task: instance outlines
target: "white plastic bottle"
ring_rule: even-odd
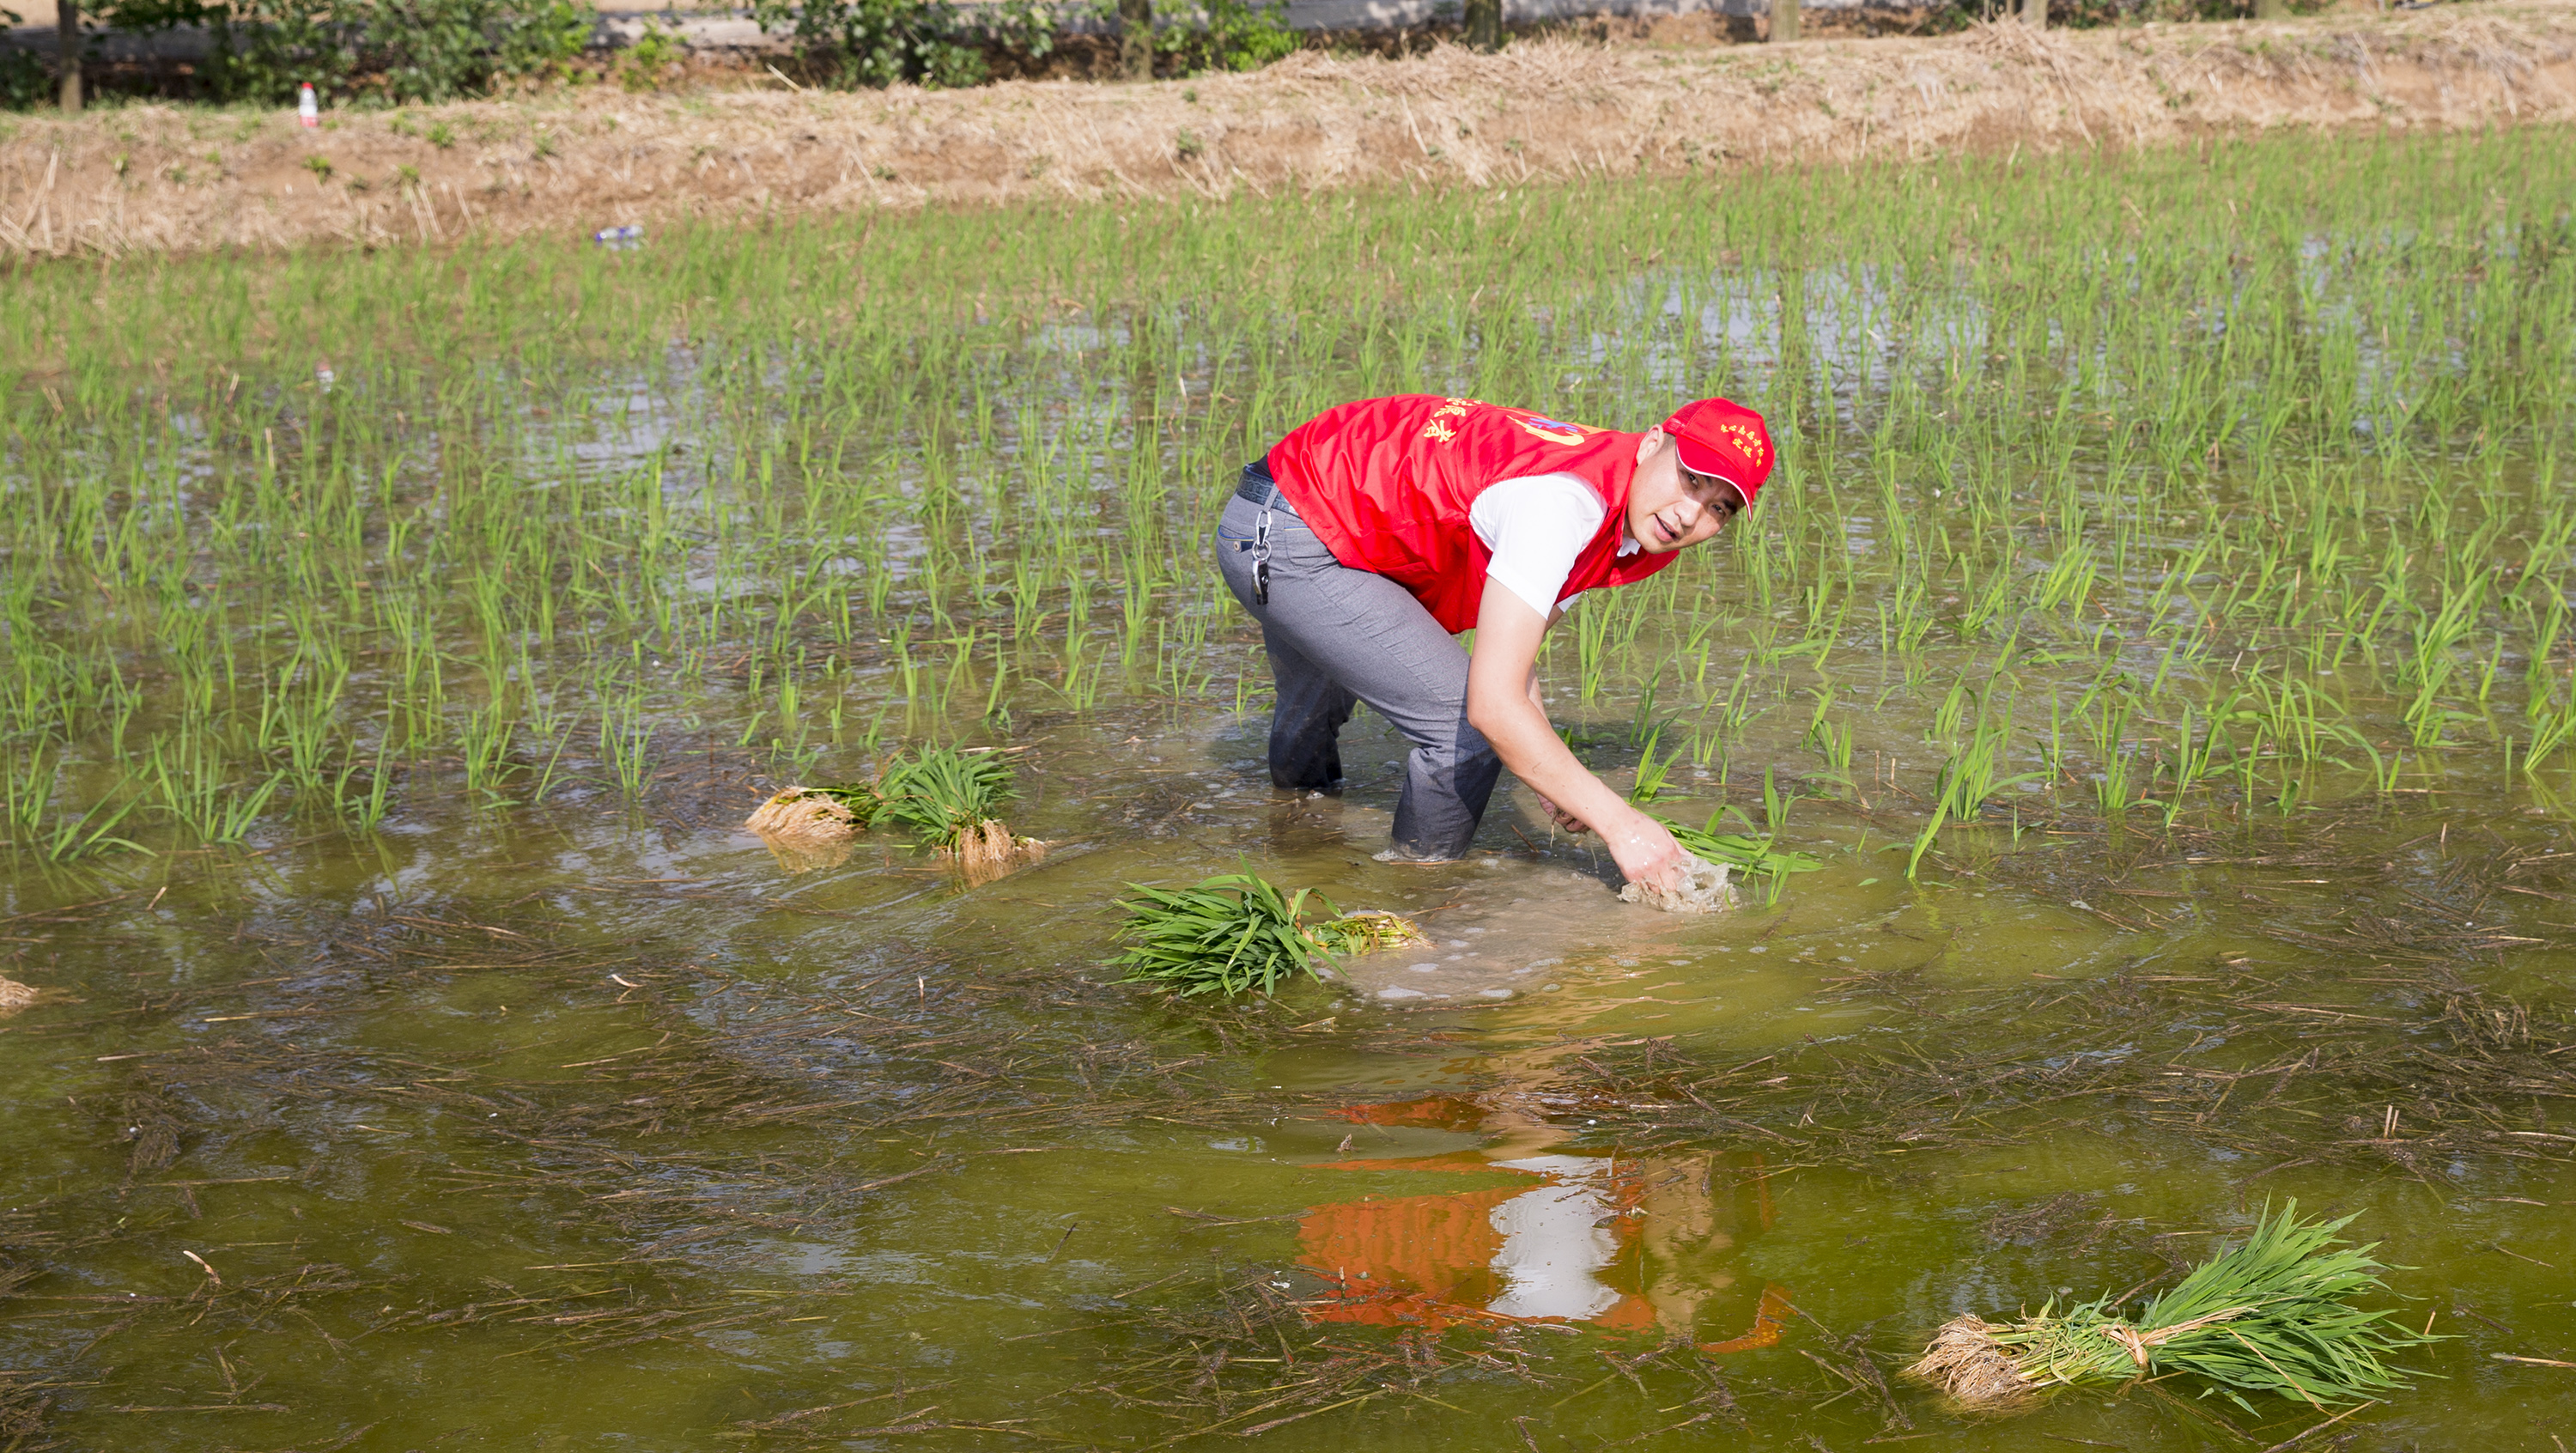
[[[310,128],[319,127],[318,100],[314,87],[308,82],[299,85],[298,116],[301,125]]]

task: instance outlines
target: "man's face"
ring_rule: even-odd
[[[1691,476],[1681,469],[1672,439],[1659,428],[1648,431],[1639,445],[1637,474],[1633,477],[1627,502],[1626,531],[1647,553],[1666,554],[1711,539],[1726,523],[1739,499],[1732,485],[1704,476]]]

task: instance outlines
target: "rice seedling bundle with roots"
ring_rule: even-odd
[[[2408,1386],[2407,1373],[2384,1362],[2387,1355],[2442,1338],[2398,1324],[2393,1310],[2364,1311],[2351,1299],[2383,1288],[2373,1246],[2352,1246],[2335,1234],[2353,1218],[2302,1222],[2292,1199],[2276,1214],[2267,1206],[2246,1241],[2211,1258],[2129,1320],[2107,1296],[2058,1314],[2053,1302],[2017,1323],[2003,1324],[1964,1314],[1943,1325],[1906,1375],[1941,1391],[1967,1412],[2006,1414],[2026,1410],[2057,1386],[2112,1385],[2178,1373],[2193,1373],[2216,1393],[2251,1411],[2245,1393],[2270,1393],[2325,1410]]]
[[[1014,835],[995,814],[1000,804],[1014,795],[1011,767],[995,755],[945,748],[928,748],[895,758],[876,782],[819,787],[790,786],[767,798],[742,825],[777,847],[803,847],[847,841],[882,817],[913,830],[925,846],[950,857],[971,880],[982,881],[1044,855],[1044,843]]]
[[[930,748],[896,758],[887,768],[878,786],[885,816],[913,830],[931,848],[955,851],[966,838],[981,839],[986,824],[995,824],[998,805],[1014,796],[1010,765],[991,754],[969,754],[950,748]]]
[[[1187,889],[1160,889],[1130,883],[1135,898],[1117,900],[1127,915],[1118,936],[1129,946],[1110,963],[1126,970],[1125,982],[1157,984],[1184,997],[1211,994],[1230,996],[1249,991],[1271,996],[1301,973],[1321,979],[1336,955],[1364,953],[1424,939],[1419,929],[1398,915],[1377,910],[1340,914],[1328,900],[1308,888],[1291,894],[1247,871],[1213,876]],[[1309,902],[1320,906],[1326,918],[1310,925],[1306,920]]]
[[[766,838],[796,842],[844,842],[869,826],[883,805],[874,788],[863,783],[832,787],[788,786],[768,798],[743,822],[743,827]]]

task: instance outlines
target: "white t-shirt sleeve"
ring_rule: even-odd
[[[1598,494],[1578,476],[1563,473],[1509,479],[1493,484],[1478,495],[1471,506],[1470,524],[1491,554],[1487,579],[1504,587],[1544,618],[1560,603],[1562,590],[1580,553],[1598,531],[1606,512]]]

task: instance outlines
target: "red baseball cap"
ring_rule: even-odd
[[[1684,404],[1661,427],[1674,440],[1680,464],[1692,472],[1717,477],[1736,487],[1748,508],[1772,472],[1777,455],[1761,414],[1719,397]]]

